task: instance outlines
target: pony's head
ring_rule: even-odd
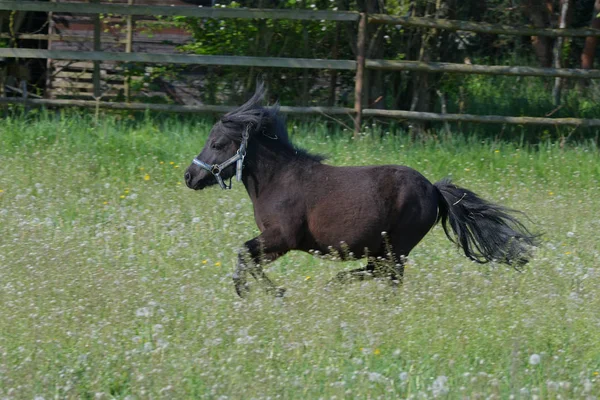
[[[259,84],[253,97],[239,108],[223,116],[212,128],[203,149],[185,171],[184,178],[188,187],[195,190],[199,190],[218,183],[225,189],[223,181],[232,178],[236,172],[237,167],[239,179],[248,138],[262,129],[263,120],[270,111],[260,106],[265,94],[264,85]]]

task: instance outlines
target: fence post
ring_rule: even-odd
[[[46,73],[45,90],[44,94],[46,98],[53,98],[52,92],[53,72],[53,64],[52,59],[48,58],[46,61]],[[52,46],[53,42],[52,38],[55,33],[54,14],[53,12],[48,12],[48,33],[47,50],[52,50]],[[55,3],[57,0],[50,0],[50,2]]]
[[[134,32],[133,17],[132,15],[127,15],[126,18],[127,25],[126,36],[125,53],[132,53],[133,36]],[[131,71],[129,71],[125,81],[125,96],[126,102],[130,102],[131,90]],[[128,0],[128,5],[134,5],[134,0]]]
[[[100,14],[95,14],[93,18],[94,29],[93,40],[93,51],[97,52],[101,51],[101,29]],[[93,61],[93,77],[92,75],[93,82],[93,91],[95,99],[99,99],[101,95],[100,80],[100,61]],[[92,0],[91,3],[100,3],[100,0]]]
[[[354,128],[354,138],[357,138],[360,132],[362,123],[362,107],[363,89],[365,65],[365,53],[367,29],[367,14],[364,12],[360,14],[358,30],[357,45],[357,56],[355,86],[355,98],[354,109],[355,113]]]

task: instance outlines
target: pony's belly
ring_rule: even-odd
[[[321,254],[331,254],[338,256],[342,259],[362,258],[366,256],[379,256],[384,254],[384,245],[381,232],[379,229],[367,232],[354,225],[354,229],[350,229],[333,234],[330,232],[325,233],[315,232],[307,237],[302,246],[302,250],[307,251],[317,251]]]

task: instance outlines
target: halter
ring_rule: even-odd
[[[228,187],[224,182],[220,175],[223,170],[232,164],[236,162],[236,180],[239,182],[242,178],[242,174],[243,162],[246,155],[247,141],[248,143],[250,125],[248,125],[242,134],[242,140],[239,148],[235,155],[224,162],[220,164],[216,164],[210,165],[196,158],[194,158],[192,162],[213,175],[222,189],[231,189],[231,177]]]

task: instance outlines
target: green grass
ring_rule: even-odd
[[[396,291],[383,282],[372,281],[340,287],[325,287],[328,280],[341,270],[355,267],[359,262],[340,263],[291,252],[266,270],[277,283],[288,288],[288,298],[272,299],[255,286],[249,300],[237,299],[230,279],[239,246],[257,234],[250,202],[240,183],[227,193],[215,187],[201,192],[189,191],[182,183],[182,171],[201,148],[211,123],[202,119],[102,117],[97,127],[90,116],[66,113],[54,115],[42,112],[28,116],[0,119],[0,398],[299,398],[509,398],[584,398],[600,395],[600,215],[600,156],[592,141],[562,146],[552,142],[530,145],[441,134],[419,142],[387,134],[382,127],[372,127],[356,142],[342,133],[327,136],[321,125],[290,127],[293,139],[302,147],[331,156],[327,162],[335,165],[396,163],[412,166],[434,181],[446,176],[489,199],[527,212],[531,228],[544,232],[542,244],[522,274],[501,266],[472,264],[436,227],[411,254],[404,286]]]

